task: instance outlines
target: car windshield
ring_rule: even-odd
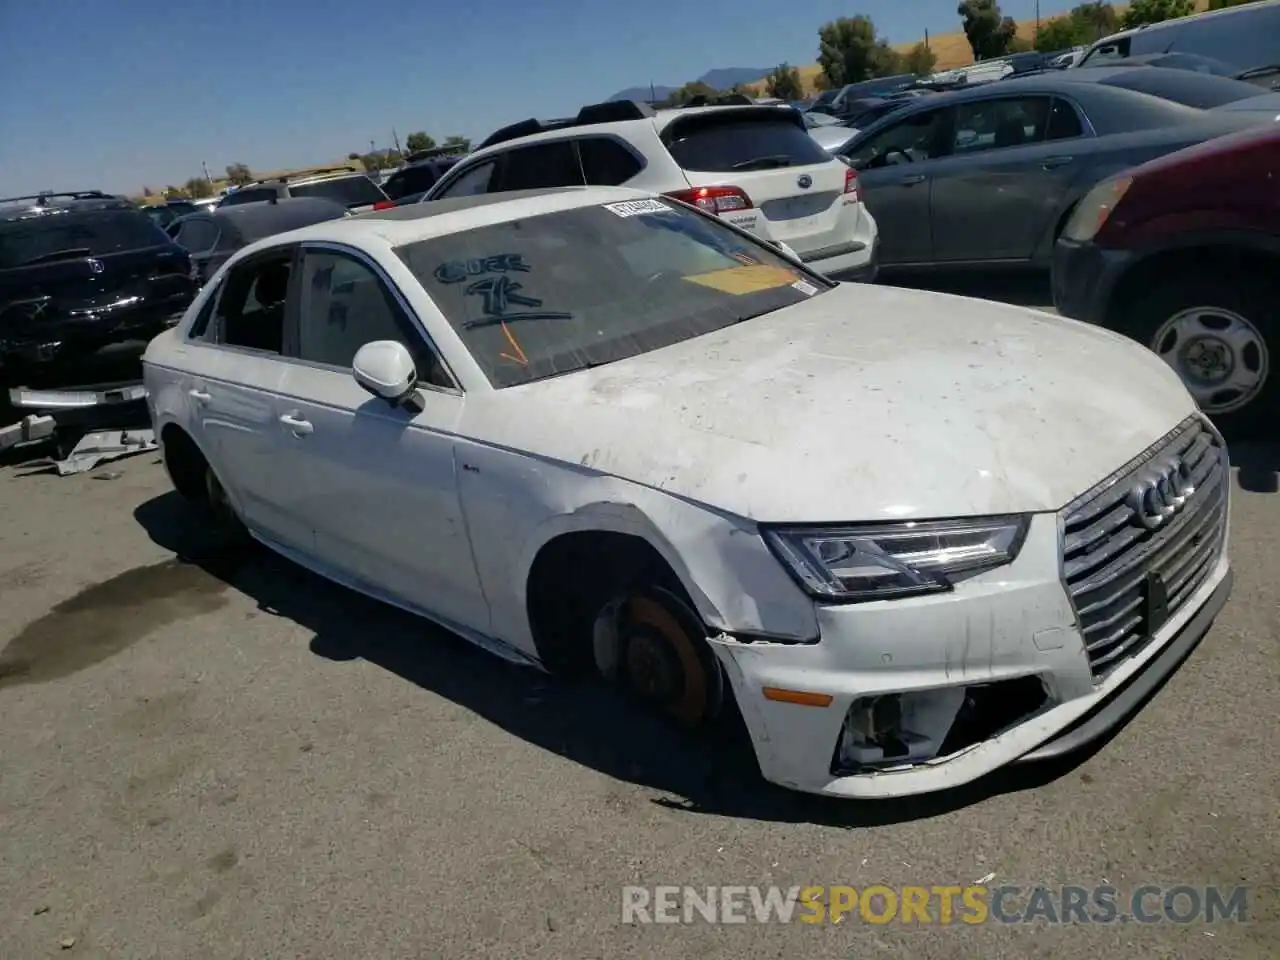
[[[349,208],[358,206],[371,205],[386,199],[384,192],[366,176],[358,175],[349,177],[338,178],[291,185],[290,192],[293,197],[320,197],[341,203]]]
[[[120,251],[146,248],[169,243],[167,236],[148,216],[134,210],[100,210],[92,211],[53,213],[14,221],[0,222],[0,269],[10,269],[30,263],[55,259],[60,254],[71,256],[98,256]]]
[[[396,252],[428,292],[495,387],[507,387],[632,357],[801,302],[830,287],[782,257],[715,220],[671,201],[644,199],[580,208],[484,226],[399,247]]]

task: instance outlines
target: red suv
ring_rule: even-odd
[[[1223,431],[1239,436],[1257,433],[1280,414],[1280,376],[1273,365],[1280,362],[1280,122],[1213,140],[1155,159],[1100,183],[1077,204],[1057,243],[1053,264],[1053,300],[1060,314],[1116,330],[1150,347],[1178,372],[1204,412],[1212,416]]]

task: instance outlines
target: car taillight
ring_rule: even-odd
[[[845,173],[844,194],[848,195],[854,200],[860,200],[857,171],[851,167],[848,167]]]
[[[375,202],[372,208],[374,210],[382,210],[392,208],[396,206],[395,201],[388,199]]]
[[[752,201],[741,188],[734,186],[705,186],[686,190],[667,192],[665,196],[684,202],[710,213],[716,214],[753,208]]]

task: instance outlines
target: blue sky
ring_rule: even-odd
[[[645,0],[626,4],[577,0],[369,3],[328,0],[124,0],[47,0],[0,2],[0,196],[46,189],[99,188],[127,193],[199,176],[203,160],[215,175],[237,160],[257,170],[320,163],[389,143],[393,126],[401,136],[423,128],[438,139],[454,133],[478,139],[502,124],[528,116],[559,116],[629,86],[653,83],[677,85],[716,67],[750,67],[815,61],[818,25],[839,16],[865,12],[893,43],[958,29],[957,0],[862,0],[857,6],[837,0]],[[1006,15],[1034,16],[1035,0],[1003,0]],[[1042,14],[1072,4],[1042,0]]]

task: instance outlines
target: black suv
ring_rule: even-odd
[[[128,200],[95,191],[0,198],[0,380],[8,387],[67,387],[77,382],[77,375],[106,348],[147,341],[179,320],[198,291],[189,254]]]
[[[395,171],[382,186],[387,196],[398,203],[408,197],[426,192],[432,188],[442,175],[458,162],[460,156],[446,156],[426,159],[408,164]]]

